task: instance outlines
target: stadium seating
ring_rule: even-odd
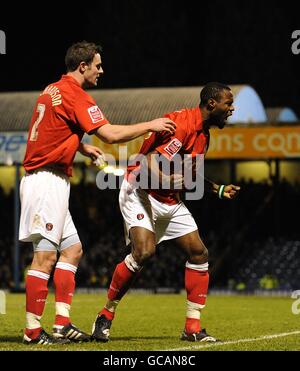
[[[279,289],[283,290],[298,289],[300,285],[300,233],[297,220],[294,216],[300,203],[300,184],[292,184],[283,181],[275,186],[265,183],[241,182],[243,191],[234,202],[221,201],[209,194],[202,201],[187,201],[187,205],[194,216],[199,227],[200,234],[209,250],[210,258],[211,288],[233,288],[238,290],[251,291],[258,289]],[[93,184],[78,184],[71,187],[70,209],[82,241],[85,253],[80,264],[77,278],[78,286],[96,288],[107,288],[115,266],[129,252],[124,243],[122,218],[118,206],[118,190],[99,191]],[[136,283],[134,287],[155,290],[162,288],[171,288],[178,291],[184,288],[184,273],[185,257],[182,251],[177,250],[172,241],[159,245],[156,255],[147,265]],[[13,191],[8,196],[0,188],[0,261],[0,288],[13,288]],[[30,244],[21,244],[20,263],[20,280],[24,286],[24,275],[31,261],[32,251]]]

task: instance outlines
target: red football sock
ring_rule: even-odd
[[[48,292],[48,284],[49,274],[39,271],[31,269],[27,272],[26,281],[26,327],[25,334],[29,337],[33,339],[39,335],[41,328],[40,324],[40,320],[43,314],[44,309]]]
[[[115,300],[121,300],[121,299],[126,293],[130,287],[136,277],[137,273],[130,270],[125,263],[125,261],[123,261],[117,265],[114,272],[110,286],[108,292],[108,299],[112,301]]]
[[[72,302],[72,298],[75,290],[75,275],[77,267],[68,263],[58,262],[55,270],[53,280],[55,288],[56,315],[55,320],[55,325],[63,326],[67,325],[71,322],[69,314],[70,307]]]
[[[185,285],[187,293],[188,308],[187,313],[185,327],[185,331],[188,333],[193,333],[201,331],[200,318],[200,311],[205,305],[208,290],[209,278],[209,274],[207,270],[197,270],[185,267]]]
[[[26,328],[25,331],[25,335],[29,337],[30,339],[34,339],[38,337],[40,333],[42,328],[40,327],[35,329],[30,329]]]
[[[103,315],[109,320],[113,320],[114,318],[115,312],[112,312],[108,310],[108,309],[104,307],[98,314],[99,316]]]
[[[110,286],[108,290],[108,300],[105,306],[98,314],[99,316],[103,314],[107,319],[112,320],[114,317],[116,309],[120,300],[126,293],[134,281],[137,277],[142,267],[136,262],[131,254],[126,256],[125,260],[118,264],[115,269]]]
[[[186,333],[190,334],[197,333],[201,330],[200,321],[199,319],[191,318],[186,317],[185,325],[185,329]]]

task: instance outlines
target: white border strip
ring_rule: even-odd
[[[186,351],[190,350],[201,349],[219,346],[228,345],[238,344],[242,343],[253,342],[271,339],[293,335],[297,335],[300,334],[300,331],[295,331],[291,332],[283,333],[278,334],[262,336],[257,338],[248,338],[244,339],[236,340],[221,342],[217,342],[208,344],[198,343],[198,345],[191,346],[171,349],[166,349],[166,351]]]

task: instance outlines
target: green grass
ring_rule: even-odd
[[[21,294],[7,294],[6,315],[0,315],[0,350],[100,350],[125,350],[129,351],[156,350],[222,350],[300,350],[300,321],[299,315],[294,315],[291,310],[293,300],[289,298],[244,296],[209,296],[206,307],[202,314],[202,325],[213,335],[223,340],[224,343],[209,345],[185,342],[178,340],[184,324],[186,299],[184,295],[159,295],[129,294],[121,302],[111,330],[111,341],[105,344],[97,342],[46,347],[40,346],[27,346],[22,344],[22,336],[25,314],[25,296]],[[76,294],[73,299],[72,312],[72,320],[77,326],[90,333],[94,318],[105,302],[105,295],[89,294]],[[45,329],[50,332],[54,316],[54,300],[53,295],[49,295],[42,323]],[[299,330],[298,334],[269,339],[252,340],[260,337],[292,332]],[[237,342],[242,339],[251,339],[251,341]],[[233,343],[226,344],[229,340]]]

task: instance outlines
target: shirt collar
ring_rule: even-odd
[[[195,127],[197,132],[202,131],[203,129],[203,123],[200,107],[197,107],[196,110],[196,123]]]
[[[79,83],[76,79],[69,75],[63,74],[61,78],[63,80],[73,83],[78,86],[81,87]]]
[[[203,133],[205,136],[209,136],[209,130],[205,131],[203,127],[203,120],[200,108],[199,106],[196,110],[196,123],[195,127],[197,132],[199,133]]]

